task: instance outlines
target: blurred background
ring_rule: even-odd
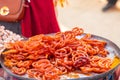
[[[107,3],[107,1],[105,0],[67,0],[67,1],[64,5],[64,7],[58,6],[57,5],[56,10],[58,21],[60,25],[61,31],[71,30],[72,28],[77,26],[83,28],[85,33],[89,33],[101,36],[110,40],[116,44],[120,47],[120,1],[118,1],[114,7],[109,10],[105,12],[102,11],[102,9]]]

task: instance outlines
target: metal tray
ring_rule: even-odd
[[[107,44],[105,48],[109,51],[111,59],[112,58],[114,58],[114,56],[118,56],[120,59],[120,49],[116,44],[109,40],[105,38],[95,35],[92,34],[92,39],[102,40],[107,42]],[[110,70],[106,72],[98,74],[96,74],[89,76],[77,78],[75,79],[76,78],[68,79],[60,79],[63,80],[97,80],[101,78],[103,78],[109,75],[112,75],[117,68],[120,64],[119,64]],[[30,78],[24,75],[24,76],[17,75],[13,73],[3,64],[4,62],[4,55],[1,54],[0,57],[1,65],[6,72],[10,75],[21,80],[37,80],[33,78]],[[77,38],[80,38],[84,36],[86,34],[84,34],[80,36],[77,36]]]

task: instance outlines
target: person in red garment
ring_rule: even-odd
[[[29,37],[40,34],[46,34],[60,32],[60,30],[56,17],[54,7],[53,0],[30,0],[29,4],[27,1],[27,5],[30,6],[26,8],[25,16],[23,20],[21,21],[22,35],[26,37]]]

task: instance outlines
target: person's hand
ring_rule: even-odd
[[[66,0],[53,0],[55,6],[57,6],[59,3],[61,7],[64,7],[64,3],[68,4],[68,1]]]

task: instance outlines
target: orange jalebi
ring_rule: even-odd
[[[77,39],[77,36],[79,36],[83,35],[84,32],[82,28],[75,27],[72,31],[60,32],[57,33],[52,35],[44,35],[42,34],[31,37],[27,40],[23,41],[18,41],[13,43],[9,43],[7,49],[9,49],[5,52],[3,52],[4,56],[5,56],[4,60],[5,60],[4,64],[14,73],[20,75],[22,75],[27,74],[29,77],[38,79],[47,80],[58,80],[60,79],[60,75],[67,74],[71,72],[73,72],[77,70],[83,73],[92,73],[90,72],[100,73],[104,72],[110,69],[110,65],[112,64],[112,60],[110,58],[106,58],[107,54],[109,53],[105,48],[105,47],[107,43],[104,41],[99,40],[95,39],[92,39],[90,34],[84,34],[84,36],[80,38],[78,37]]]

